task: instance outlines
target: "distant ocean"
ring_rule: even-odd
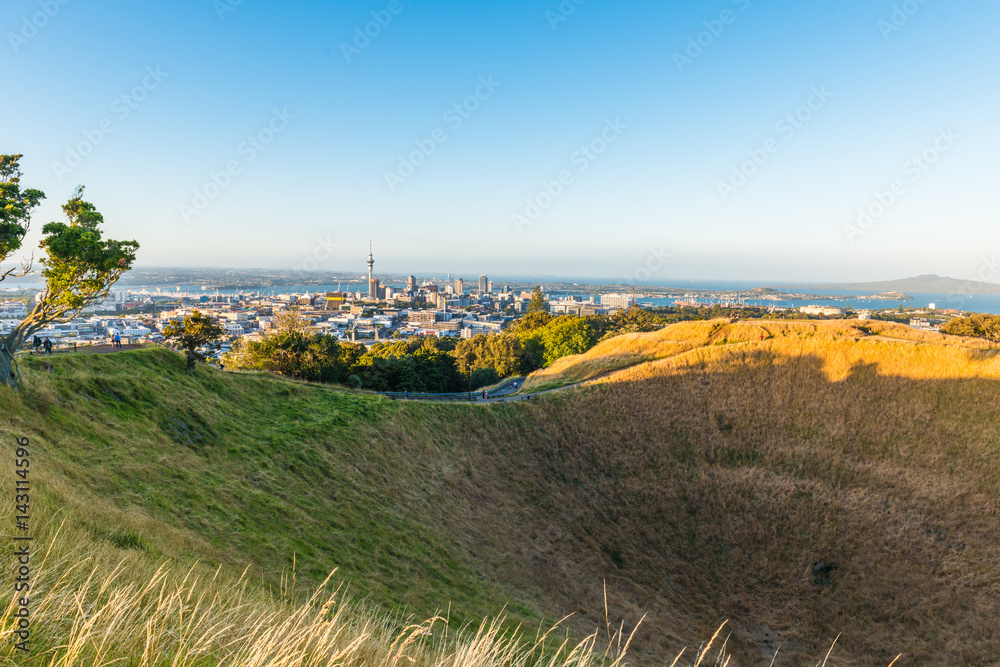
[[[792,308],[815,304],[857,309],[882,309],[899,307],[927,307],[932,303],[939,309],[952,309],[983,313],[1000,314],[1000,295],[972,295],[929,293],[909,293],[913,300],[904,302],[864,299],[860,297],[870,296],[871,292],[844,290],[797,289],[777,286],[776,289],[815,294],[820,299],[776,301],[748,299],[746,303],[751,306],[774,306]],[[336,291],[339,287],[345,291],[367,291],[367,286],[359,283],[322,285],[299,285],[221,290],[210,289],[195,285],[126,286],[123,290],[149,291],[164,294],[180,292],[192,295],[227,295],[259,293],[263,295],[297,294]],[[696,281],[675,281],[654,286],[675,288],[679,291],[746,291],[763,285],[758,281]],[[552,282],[590,284],[617,284],[614,279],[572,278],[513,276],[494,278],[495,285],[510,282]],[[663,306],[672,305],[676,298],[638,298],[640,302]],[[43,285],[22,283],[9,286],[21,289],[40,289]],[[638,285],[634,286],[637,294],[641,294],[644,288],[655,285]],[[823,299],[824,295],[853,297],[846,299]],[[388,284],[395,289],[404,288],[402,284]],[[697,298],[700,302],[709,303],[713,299]]]
[[[923,293],[908,293],[913,297],[913,301],[872,300],[859,297],[870,296],[870,292],[814,290],[802,290],[821,297],[823,294],[848,296],[853,295],[857,297],[843,300],[835,299],[787,300],[783,301],[755,300],[751,299],[746,302],[748,306],[764,306],[773,305],[778,307],[793,308],[809,305],[826,305],[844,308],[877,310],[901,306],[926,308],[933,303],[937,309],[951,309],[983,313],[1000,314],[1000,295],[966,295]],[[672,305],[676,298],[655,298],[645,299],[637,298],[642,303],[652,303],[656,305]],[[710,303],[712,299],[696,299],[701,302]]]

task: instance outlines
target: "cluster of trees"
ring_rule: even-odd
[[[455,342],[448,339],[425,339],[395,342],[378,343],[369,348],[361,344],[342,343],[329,336],[312,332],[304,318],[294,313],[285,313],[276,317],[274,330],[257,340],[240,338],[222,359],[223,366],[230,368],[273,372],[310,381],[341,384],[375,391],[448,392],[460,391],[468,387],[467,378],[458,372],[454,355]]]
[[[585,352],[600,340],[627,332],[655,330],[665,324],[661,318],[636,308],[608,317],[553,316],[543,310],[543,301],[505,332],[498,335],[478,335],[469,339],[431,338],[378,343],[368,348],[361,344],[341,343],[332,337],[312,332],[306,320],[294,313],[278,315],[273,330],[257,340],[239,339],[221,361],[226,368],[267,371],[311,381],[335,383],[377,391],[399,391],[444,393],[475,389],[492,384],[503,378],[526,374],[552,363],[563,356]]]
[[[941,327],[941,331],[948,334],[983,338],[995,342],[1000,342],[1000,315],[980,314],[975,314],[968,317],[954,318]]]

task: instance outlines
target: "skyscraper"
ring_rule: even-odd
[[[411,293],[415,293],[418,289],[416,276],[410,275],[407,280],[407,292]]]
[[[464,282],[463,278],[457,278],[454,283],[454,290],[457,295],[461,295],[464,294]]]
[[[487,294],[489,291],[488,283],[488,279],[486,275],[479,275],[479,295]]]

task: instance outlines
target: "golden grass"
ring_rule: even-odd
[[[17,596],[11,597],[0,621],[0,665],[62,667],[128,665],[136,667],[305,667],[366,665],[448,667],[595,666],[622,665],[631,636],[623,642],[621,633],[609,634],[603,653],[599,648],[597,632],[573,644],[558,626],[529,641],[521,631],[507,631],[504,616],[485,620],[476,628],[461,628],[450,636],[447,619],[437,616],[420,623],[401,624],[351,601],[327,580],[302,602],[294,602],[294,590],[272,592],[253,584],[246,570],[238,577],[197,564],[182,570],[167,562],[158,565],[137,552],[112,561],[113,553],[65,523],[57,529],[44,525],[39,532],[49,537],[35,556],[32,574],[30,655],[15,650]],[[6,526],[13,520],[9,512],[1,513]]]
[[[721,350],[712,345],[703,345],[691,354],[671,356],[645,364],[638,364],[602,379],[606,381],[633,381],[653,377],[669,369],[706,365],[711,359],[730,360],[760,351],[796,358],[810,356],[823,359],[823,371],[830,382],[844,381],[861,366],[872,366],[881,375],[927,380],[967,378],[1000,379],[1000,345],[981,340],[921,331],[896,323],[848,321],[817,322],[773,322],[721,324],[712,335],[715,345],[725,342],[747,342],[749,347],[739,350]]]
[[[552,366],[535,372],[528,376],[521,391],[537,391],[580,382],[628,366],[685,352],[697,346],[707,344],[713,331],[719,327],[721,323],[709,322],[681,322],[655,332],[626,334],[601,342],[586,353],[559,358]]]
[[[582,390],[556,393],[532,406],[539,424],[528,436],[500,435],[501,448],[481,440],[485,453],[473,463],[487,468],[473,483],[516,475],[532,487],[524,499],[540,505],[504,525],[483,519],[493,532],[540,547],[546,558],[531,560],[538,584],[551,598],[587,608],[599,592],[564,573],[611,573],[618,589],[611,597],[611,609],[651,612],[635,643],[643,661],[677,648],[666,636],[702,636],[709,618],[732,617],[732,652],[743,662],[781,646],[785,664],[800,664],[842,630],[837,664],[887,664],[904,647],[903,664],[995,664],[1000,651],[1000,574],[995,566],[1000,557],[1000,347],[985,342],[919,332],[898,325],[864,322],[752,322],[721,326],[710,342],[744,341],[737,345],[703,345],[677,357],[652,361],[619,371]],[[821,584],[811,568],[822,560],[837,566]]]

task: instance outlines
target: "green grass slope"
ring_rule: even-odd
[[[450,531],[441,531],[441,475],[462,463],[461,443],[441,437],[439,425],[454,417],[448,409],[434,404],[396,403],[365,394],[310,386],[263,375],[225,374],[202,366],[194,376],[185,371],[182,357],[165,350],[154,349],[110,355],[71,355],[23,360],[29,391],[23,402],[6,394],[4,436],[30,435],[41,455],[37,466],[43,479],[58,478],[62,501],[96,532],[110,534],[103,508],[115,507],[122,530],[134,531],[155,550],[174,559],[189,553],[210,563],[255,564],[271,582],[295,568],[299,578],[319,582],[338,567],[357,594],[396,609],[427,613],[446,609],[451,602],[455,621],[478,620],[508,604],[515,617],[534,611],[519,607],[510,592],[483,582]]]
[[[454,621],[477,620],[508,605],[514,620],[563,617],[581,634],[603,626],[605,585],[611,624],[629,633],[643,613],[631,660],[643,664],[668,664],[683,646],[696,646],[727,618],[734,665],[766,664],[780,645],[778,665],[818,659],[837,634],[840,665],[887,664],[901,651],[909,664],[992,664],[1000,653],[1000,546],[1000,359],[995,346],[848,323],[755,323],[721,333],[707,322],[686,333],[693,351],[634,366],[595,384],[520,403],[472,406],[389,401],[375,396],[205,368],[189,376],[180,358],[160,350],[25,360],[26,396],[0,392],[1,436],[29,435],[38,449],[35,466],[46,501],[79,531],[124,553],[245,566],[272,583],[295,567],[300,582],[319,583],[330,571],[376,605],[425,617],[449,607]]]

